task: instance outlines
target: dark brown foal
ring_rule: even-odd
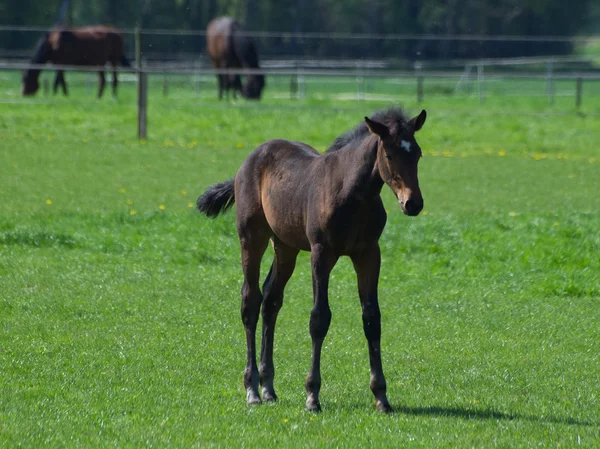
[[[417,165],[422,152],[413,135],[425,124],[426,111],[409,120],[400,109],[390,109],[376,114],[339,139],[322,155],[306,144],[281,140],[271,140],[260,145],[243,163],[234,179],[211,186],[198,200],[198,209],[212,218],[237,203],[237,228],[241,245],[241,258],[244,277],[241,313],[246,333],[247,359],[244,377],[248,404],[260,403],[259,383],[262,387],[262,398],[268,401],[277,399],[274,388],[273,340],[277,316],[283,302],[284,289],[294,270],[299,250],[311,251],[314,302],[309,327],[312,340],[312,364],[306,380],[307,408],[313,411],[320,410],[319,394],[321,385],[320,364],[322,344],[327,334],[331,319],[328,294],[329,276],[339,257],[350,256],[357,275],[364,331],[368,342],[371,375],[370,386],[376,400],[377,409],[386,412],[392,411],[386,395],[386,384],[381,361],[380,344],[381,326],[377,292],[381,258],[378,241],[386,223],[386,213],[379,195],[384,183],[390,186],[406,215],[415,216],[422,210],[423,202],[417,176]],[[259,285],[260,263],[270,239],[274,244],[274,260],[261,292]],[[259,364],[257,367],[255,336],[261,305],[262,309],[263,331]]]

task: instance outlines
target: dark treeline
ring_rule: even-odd
[[[220,15],[232,15],[243,23],[248,31],[392,34],[433,34],[449,37],[441,40],[415,40],[301,39],[293,37],[264,37],[259,39],[259,47],[265,56],[356,58],[437,59],[507,57],[552,54],[566,54],[574,50],[570,42],[532,42],[480,41],[451,39],[450,36],[472,35],[572,36],[594,30],[593,17],[598,17],[598,4],[593,0],[495,0],[215,0],[71,0],[69,19],[74,25],[103,23],[131,29],[138,25],[146,29],[173,29],[203,31],[211,19]],[[51,27],[57,20],[63,0],[3,0],[0,4],[0,20],[3,25]],[[146,50],[156,53],[204,53],[204,36],[146,36],[144,42]],[[30,51],[40,33],[15,32],[1,32],[0,37],[2,50],[19,50]]]

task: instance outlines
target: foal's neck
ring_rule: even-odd
[[[371,196],[379,195],[383,185],[383,181],[379,173],[377,164],[378,148],[378,138],[373,135],[369,135],[356,147],[350,147],[346,149],[346,156],[348,159],[347,171],[344,177],[344,184],[347,195],[352,197],[365,199]]]

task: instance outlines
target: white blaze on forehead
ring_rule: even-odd
[[[410,152],[411,150],[411,146],[410,142],[403,140],[400,142],[400,146],[407,152]]]

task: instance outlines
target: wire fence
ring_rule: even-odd
[[[386,34],[370,33],[280,32],[246,31],[239,33],[256,39],[262,58],[268,59],[281,57],[342,59],[353,58],[367,59],[380,58],[397,67],[408,62],[434,55],[438,59],[451,60],[463,54],[475,55],[480,59],[490,56],[517,54],[528,56],[547,54],[554,49],[554,54],[565,53],[576,47],[594,46],[600,43],[600,36],[591,35],[577,36],[475,35],[439,34],[412,34],[406,33]],[[143,40],[143,51],[147,59],[196,58],[204,54],[206,46],[206,30],[168,29],[143,29],[123,28],[122,32],[126,41],[126,51],[132,55],[134,51],[134,36],[139,32]],[[48,28],[40,27],[0,25],[0,58],[22,58]]]
[[[600,57],[577,55],[551,55],[511,58],[476,58],[426,59],[417,57],[409,59],[381,54],[372,57],[350,58],[342,52],[334,57],[321,57],[316,50],[323,41],[343,41],[351,48],[361,45],[373,49],[383,42],[402,43],[428,42],[441,45],[449,39],[476,44],[484,42],[506,45],[537,45],[547,41],[580,45],[600,45],[600,36],[512,36],[380,34],[245,32],[256,39],[269,40],[272,53],[261,53],[261,69],[214,70],[205,52],[205,31],[146,29],[124,29],[126,49],[131,60],[139,60],[139,68],[116,68],[121,83],[135,84],[139,118],[138,125],[140,137],[145,137],[148,91],[177,101],[192,92],[199,101],[216,98],[216,75],[221,74],[238,74],[245,76],[261,73],[267,77],[268,99],[280,102],[265,107],[286,107],[281,101],[294,100],[293,107],[327,107],[324,101],[343,102],[360,101],[392,102],[409,98],[419,103],[431,98],[472,98],[482,105],[492,98],[525,97],[547,98],[547,105],[554,105],[556,99],[571,99],[571,107],[579,108],[589,97],[600,96]],[[106,71],[112,72],[113,68],[29,64],[30,52],[3,49],[0,38],[0,84],[11,86],[0,93],[0,102],[32,101],[20,98],[19,71],[31,69],[50,71],[80,72],[68,82],[85,86],[87,94],[94,95],[94,72]],[[0,26],[0,33],[10,33],[20,39],[35,42],[47,28]],[[194,37],[198,51],[164,51],[167,42],[180,43]],[[46,75],[42,83],[42,94],[49,95],[51,88]],[[288,48],[303,46],[308,53],[286,52]],[[544,114],[564,113],[558,110],[539,112]],[[227,107],[213,103],[203,104],[209,107]],[[132,54],[137,47],[139,54]],[[38,101],[52,101],[46,98]]]

